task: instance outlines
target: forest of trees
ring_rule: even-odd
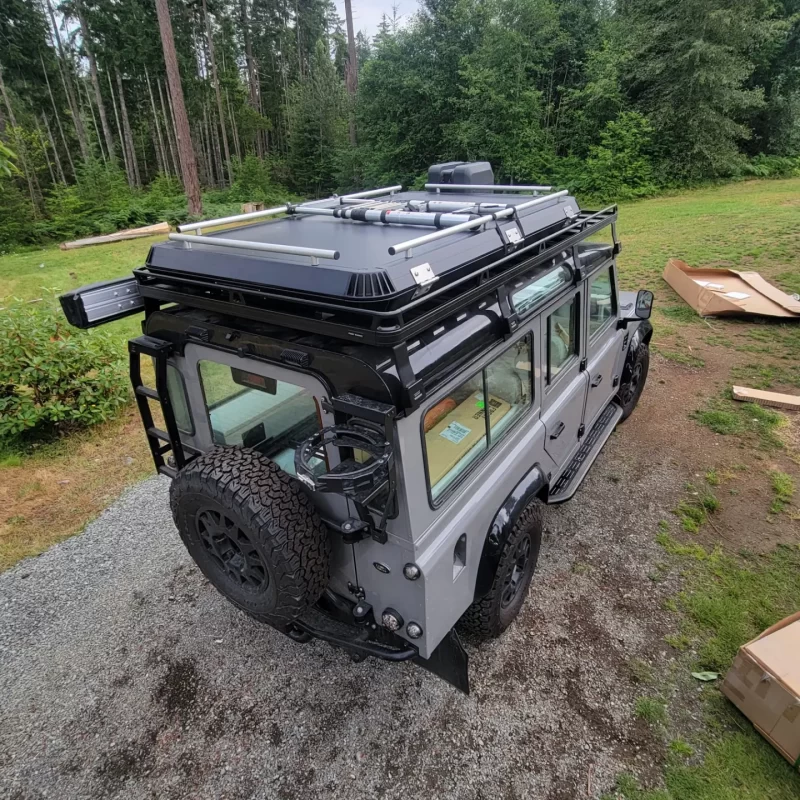
[[[328,0],[0,0],[0,249],[154,222],[236,211],[242,201],[270,201],[394,183],[414,184],[430,163],[451,159],[490,160],[502,182],[545,182],[569,186],[586,197],[627,198],[715,179],[793,174],[800,170],[800,0],[423,0],[413,16],[385,18],[374,38],[351,31]]]

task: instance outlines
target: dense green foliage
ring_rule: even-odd
[[[490,160],[500,181],[560,183],[598,201],[637,197],[710,179],[800,175],[800,0],[452,0],[423,0],[416,14],[384,22],[371,42],[362,32],[357,38],[358,93],[347,95],[347,36],[330,0],[209,0],[207,21],[202,3],[171,0],[172,22],[207,214],[224,213],[245,201],[273,202],[292,194],[308,196],[383,183],[417,183],[429,164],[449,159]],[[51,18],[46,1],[0,0],[1,139],[17,156],[18,171],[7,175],[8,156],[0,156],[0,248],[108,231],[121,227],[186,218],[173,118],[153,0],[62,0]],[[86,64],[96,63],[97,86]]]
[[[57,306],[49,300],[38,302],[12,301],[0,315],[0,443],[4,444],[23,436],[39,436],[89,425],[112,418],[129,397],[124,355],[118,341],[104,331],[79,331],[68,325]]]

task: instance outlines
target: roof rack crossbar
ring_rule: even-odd
[[[191,231],[200,231],[204,229],[239,222],[243,222],[284,213],[291,207],[288,203],[278,207],[219,218],[178,226],[178,232],[183,233]],[[397,185],[347,195],[340,197],[335,195],[330,197],[306,202],[302,205],[310,205],[334,201],[353,200],[372,197],[388,193],[392,194],[403,189],[401,185]]]
[[[365,199],[387,194],[394,194],[394,193],[402,190],[402,185],[395,185],[361,192],[344,195],[338,198],[341,205],[342,204],[350,200],[359,199]]]
[[[286,204],[278,207],[226,217],[214,219],[178,226],[178,231],[183,233],[189,231],[200,231],[204,228],[214,227],[236,222],[241,222],[273,215],[284,213],[288,207]]]
[[[168,238],[175,241],[184,242],[189,248],[194,243],[208,246],[254,250],[291,255],[307,256],[311,258],[312,265],[318,265],[320,258],[336,260],[340,257],[339,251],[271,243],[254,242],[243,240],[201,236],[176,233],[171,233]]]
[[[412,256],[413,248],[459,232],[471,230],[494,220],[512,216],[518,212],[545,202],[568,195],[568,189],[542,196],[516,206],[507,208],[454,226],[391,246],[388,251],[391,256],[405,251],[407,259]]]
[[[470,184],[439,184],[431,183],[424,186],[427,191],[434,190],[439,194],[442,189],[455,190],[485,191],[522,192],[535,192],[552,191],[553,187],[549,186],[513,185],[504,185],[488,184],[484,185]]]

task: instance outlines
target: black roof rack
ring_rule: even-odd
[[[149,265],[135,271],[141,297],[162,303],[177,303],[235,317],[240,317],[371,345],[391,347],[409,339],[485,295],[500,290],[498,297],[510,331],[516,327],[516,315],[505,297],[504,288],[520,275],[538,267],[547,271],[562,251],[569,251],[605,227],[611,226],[615,252],[619,249],[616,233],[617,207],[611,206],[600,211],[578,213],[563,226],[525,237],[512,247],[505,246],[487,253],[478,252],[474,257],[451,268],[441,286],[432,282],[420,292],[388,304],[372,301],[374,296],[354,302],[346,295],[338,301],[315,292],[303,292],[282,287],[263,286],[223,276],[211,278],[207,275],[158,269]],[[381,280],[372,273],[363,273],[359,291],[368,294],[367,281]],[[440,264],[454,256],[445,253],[440,258]],[[571,262],[578,267],[581,260],[576,256]]]

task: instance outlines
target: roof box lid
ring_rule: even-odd
[[[430,166],[428,173],[428,183],[435,184],[452,184],[460,186],[472,185],[481,186],[494,185],[494,176],[492,168],[489,162],[470,162],[454,161]]]

